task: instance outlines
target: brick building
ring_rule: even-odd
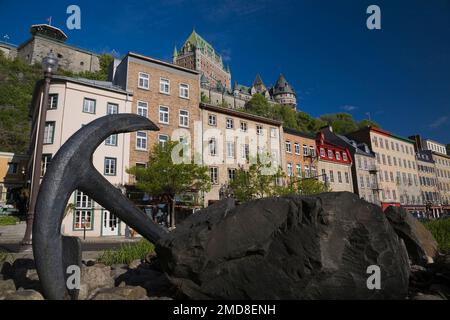
[[[285,157],[285,167],[283,168],[288,177],[306,178],[315,177],[318,175],[317,168],[316,142],[314,135],[304,133],[288,128],[283,128],[284,135]]]

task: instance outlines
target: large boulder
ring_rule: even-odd
[[[432,234],[425,228],[423,224],[416,219],[402,208],[391,206],[385,210],[385,215],[397,234],[404,242],[408,252],[409,257],[412,261],[413,264],[423,265],[432,262],[436,256],[438,251],[438,245]]]
[[[161,266],[184,297],[192,299],[403,299],[407,295],[409,268],[406,250],[379,207],[362,200],[355,195],[347,192],[337,193],[326,193],[315,196],[293,196],[256,200],[235,207],[233,199],[223,200],[189,217],[172,232],[158,242],[156,248]],[[381,289],[369,289],[367,283],[372,283],[372,274],[367,272],[368,266],[377,265],[381,273]]]

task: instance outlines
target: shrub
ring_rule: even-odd
[[[119,264],[128,264],[134,260],[139,259],[143,259],[150,253],[154,251],[154,245],[146,240],[141,240],[135,243],[129,244],[122,244],[120,248],[115,250],[105,250],[98,260],[98,261],[106,265]]]
[[[15,216],[0,216],[0,225],[15,225],[19,220],[20,219]]]
[[[428,221],[424,223],[425,227],[432,233],[438,244],[438,247],[440,251],[450,251],[450,219],[443,219],[445,220],[440,220]]]

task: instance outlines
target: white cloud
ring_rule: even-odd
[[[436,120],[429,124],[429,128],[434,129],[435,129],[447,123],[449,119],[448,116],[442,116],[436,119]]]
[[[357,109],[358,109],[358,107],[351,105],[343,105],[345,106],[341,106],[341,110],[342,109],[346,111],[353,111]]]

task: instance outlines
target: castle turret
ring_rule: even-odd
[[[281,74],[280,74],[276,83],[274,87],[273,86],[272,94],[275,101],[280,104],[292,106],[294,108],[296,108],[297,103],[296,98],[296,93],[292,86],[286,81],[285,77]]]
[[[177,48],[175,45],[173,54],[172,59],[173,57],[173,63],[176,64],[176,62],[178,55]]]

